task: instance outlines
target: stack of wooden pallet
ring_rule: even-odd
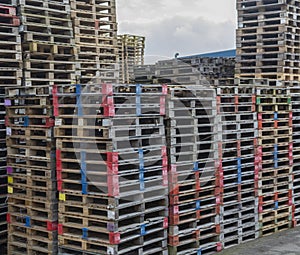
[[[199,56],[184,57],[180,58],[181,61],[195,68],[212,84],[213,84],[220,79],[229,79],[234,77],[235,58],[231,57],[201,57],[201,55]]]
[[[81,84],[85,84],[89,82],[114,82],[118,81],[117,62],[117,34],[116,13],[115,0],[85,0],[79,1],[71,0],[71,12],[73,23],[76,48],[76,72],[77,82]]]
[[[12,86],[21,85],[21,52],[20,37],[18,33],[19,20],[16,16],[16,9],[14,5],[14,1],[2,1],[0,8],[0,181],[0,248],[0,253],[5,255],[4,247],[6,246],[7,236],[6,214],[7,210],[7,190],[6,165],[6,143],[5,139],[6,135],[5,120],[5,108],[4,104],[5,100],[5,88]]]
[[[293,188],[293,196],[295,208],[294,212],[295,222],[298,226],[300,222],[300,150],[299,152],[300,144],[300,89],[299,85],[295,87],[290,88],[291,94],[292,103],[293,121],[293,126],[294,127],[290,128],[290,132],[292,132],[293,140],[293,173],[294,177]]]
[[[8,185],[8,210],[7,219],[9,232],[8,241],[8,254],[40,254],[47,255],[56,254],[57,250],[57,209],[58,205],[55,176],[55,145],[53,141],[53,127],[51,95],[48,86],[40,86],[36,87],[32,86],[7,89],[7,98],[5,102],[7,111],[6,123],[7,127],[7,163]]]
[[[1,54],[0,61],[0,86],[5,88],[7,86],[12,86],[21,85],[20,80],[22,75],[21,68],[22,61],[21,50],[21,41],[18,30],[19,23],[19,19],[16,15],[16,7],[9,5],[0,5],[0,11],[1,9],[0,18],[0,50]],[[5,91],[1,90],[1,95],[5,95]]]
[[[156,83],[155,80],[155,65],[140,65],[134,67],[134,80],[136,83],[147,84],[151,84]]]
[[[56,156],[57,180],[59,193],[59,249],[62,254],[167,254],[168,202],[167,195],[168,188],[167,173],[168,164],[164,124],[166,87],[161,85],[153,86],[129,85],[125,87],[116,85],[92,85],[58,86],[54,89],[55,134],[57,147]]]
[[[210,88],[195,86],[188,86],[186,87],[170,87],[170,99],[168,102],[168,138],[169,160],[170,165],[169,174],[169,254],[211,254],[221,250],[221,243],[219,243],[220,227],[220,194],[219,177],[215,170],[215,162],[217,158],[217,145],[216,140],[217,130],[215,91]]]
[[[191,85],[195,84],[198,85],[203,84],[203,80],[206,80],[205,84],[217,85],[218,84],[230,81],[234,81],[234,70],[235,62],[233,58],[210,58],[198,56],[191,56],[189,57],[184,57],[176,59],[164,60],[159,61],[153,65],[139,65],[134,68],[134,76],[135,82],[148,83],[163,83],[172,84]]]
[[[0,105],[0,116],[1,120],[0,127],[0,248],[0,252],[4,254],[4,246],[6,245],[7,239],[7,225],[6,221],[7,205],[7,182],[6,161],[6,155],[7,151],[6,146],[6,130],[4,121],[5,119],[5,107],[3,102],[1,102]],[[4,100],[1,95],[0,101]]]
[[[259,129],[256,160],[257,166],[257,190],[259,198],[259,214],[260,236],[264,236],[281,230],[290,228],[294,222],[293,211],[294,207],[293,198],[293,143],[292,128],[293,118],[290,88],[280,87],[273,88],[271,87],[257,87],[257,93],[258,130]]]
[[[217,87],[217,102],[218,114],[221,118],[220,123],[220,132],[218,148],[219,153],[218,172],[222,179],[222,187],[221,191],[222,197],[222,208],[221,212],[222,226],[221,237],[223,248],[227,248],[231,246],[240,244],[258,237],[258,228],[257,219],[258,208],[257,199],[255,195],[255,178],[254,174],[255,154],[255,147],[257,140],[257,120],[255,110],[255,88],[250,85],[242,85],[238,80],[236,86],[225,86]]]
[[[291,83],[296,82],[300,80],[299,62],[300,55],[299,48],[299,32],[300,18],[298,14],[300,9],[298,0],[285,1],[277,0],[258,1],[246,0],[237,0],[238,19],[237,42],[237,54],[236,77],[253,78],[263,78],[274,79],[274,83],[278,80],[285,81]]]
[[[157,78],[157,82],[160,83],[174,84],[185,85],[199,85],[201,84],[201,80],[203,79],[199,71],[194,67],[178,59],[170,59],[172,60],[168,60],[158,61],[155,66],[156,68],[155,74]]]
[[[118,35],[118,56],[120,64],[120,83],[128,84],[134,80],[134,67],[140,65],[144,65],[144,59],[145,41],[145,37],[141,36],[125,34],[123,35]]]
[[[236,80],[236,86],[229,85],[216,88],[217,96],[213,88],[197,86],[133,85],[112,85],[106,84],[70,85],[36,86],[7,88],[5,103],[7,109],[6,128],[8,151],[7,158],[8,190],[9,194],[7,219],[9,226],[8,254],[56,254],[59,248],[61,254],[130,254],[134,255],[199,254],[212,254],[225,248],[294,226],[299,218],[299,170],[298,153],[292,149],[298,148],[298,108],[299,88],[270,87],[266,80]]]
[[[57,83],[64,84],[69,84],[75,81],[75,68],[73,31],[70,13],[70,6],[68,1],[32,0],[19,0],[19,14],[21,18],[21,22],[20,31],[22,38],[23,66],[24,70],[23,77],[23,85],[29,86],[34,85],[52,85]]]

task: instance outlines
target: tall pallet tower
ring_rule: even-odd
[[[300,18],[299,14],[300,6],[300,1],[296,0],[237,0],[238,19],[237,40],[237,51],[236,78],[264,78],[274,80],[272,86],[276,84],[275,80],[281,81],[288,85],[300,80],[300,71],[299,67],[300,53]]]
[[[23,72],[22,86],[35,86],[61,84],[67,84],[75,82],[75,57],[73,27],[70,12],[70,5],[69,1],[51,1],[47,0],[43,1],[30,1],[20,0],[18,3],[18,14],[21,20],[20,31],[22,46]]]
[[[118,55],[120,64],[119,69],[120,67],[120,82],[129,84],[134,78],[134,66],[141,65],[145,64],[144,63],[144,57],[145,41],[145,37],[141,36],[131,35],[126,34],[122,35],[118,35]]]
[[[6,154],[7,156],[6,139],[5,114],[5,88],[16,86],[21,84],[22,69],[21,68],[22,63],[21,56],[21,41],[18,30],[19,24],[19,20],[16,14],[16,8],[15,1],[11,0],[1,1],[0,10],[0,254],[6,254],[7,230],[7,222],[6,218],[7,208],[7,183],[8,181],[6,167]]]
[[[116,11],[116,7],[115,0],[89,0],[79,1],[71,0],[71,14],[73,23],[74,31],[76,54],[75,53],[76,67],[76,81],[81,84],[90,83],[95,81],[113,83],[118,81],[118,75],[116,63],[117,61],[117,34]]]

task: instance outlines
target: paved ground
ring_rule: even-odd
[[[300,226],[298,228],[278,233],[273,235],[258,239],[254,241],[243,244],[237,247],[230,248],[218,254],[219,255],[262,255],[260,254],[267,255],[300,255]]]

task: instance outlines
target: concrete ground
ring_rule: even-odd
[[[218,255],[277,255],[300,255],[300,227],[286,231],[280,232],[270,236],[265,237],[240,245],[236,247],[230,248],[222,252],[218,253]]]

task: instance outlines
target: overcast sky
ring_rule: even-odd
[[[146,36],[146,62],[150,63],[157,59],[168,58],[172,58],[177,51],[181,56],[227,49],[231,49],[235,47],[235,33],[236,21],[235,0],[116,0],[117,4],[117,14],[119,34],[128,33]]]

